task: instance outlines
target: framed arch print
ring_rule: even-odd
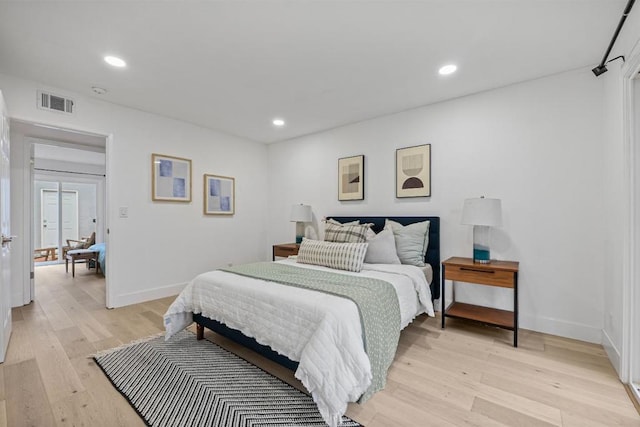
[[[427,144],[417,146],[402,148],[396,150],[396,198],[427,197],[431,196],[431,175],[430,171],[431,149],[431,144]]]

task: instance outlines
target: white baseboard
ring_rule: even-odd
[[[620,352],[611,339],[607,332],[603,328],[602,333],[602,344],[606,352],[611,363],[620,377],[621,374],[621,357]]]
[[[176,296],[183,290],[187,283],[183,283],[171,285],[125,294],[113,296],[111,308],[115,308],[149,301],[172,296]]]
[[[566,321],[552,318],[527,316],[521,313],[519,321],[520,328],[526,329],[549,334],[598,344],[602,344],[603,335],[601,328]]]

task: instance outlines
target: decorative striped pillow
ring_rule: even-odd
[[[327,221],[325,224],[325,234],[324,240],[329,242],[348,243],[358,243],[365,242],[367,237],[367,232],[370,228],[370,224],[356,225],[340,225]]]
[[[297,257],[297,262],[301,263],[317,265],[343,270],[357,272],[361,271],[368,245],[368,243],[339,243],[314,240],[303,238]]]

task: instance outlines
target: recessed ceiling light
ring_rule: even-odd
[[[91,88],[93,92],[99,95],[103,95],[107,93],[107,90],[103,88],[95,86],[94,86]]]
[[[105,56],[104,58],[105,62],[106,62],[110,65],[121,68],[126,66],[126,62],[122,59],[118,57],[112,56]]]
[[[453,73],[457,70],[457,66],[453,64],[449,64],[444,66],[439,69],[439,74],[442,75],[448,75]]]
[[[280,127],[285,125],[285,121],[282,119],[277,118],[272,121],[273,125]]]

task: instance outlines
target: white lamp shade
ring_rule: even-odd
[[[461,224],[469,225],[492,226],[502,226],[502,220],[501,199],[480,198],[465,199],[463,208]]]
[[[292,205],[290,217],[290,221],[295,222],[312,222],[312,211],[311,206],[307,205],[300,204]]]

